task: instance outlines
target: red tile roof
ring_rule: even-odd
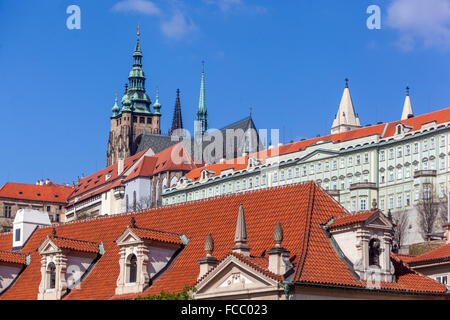
[[[335,251],[322,227],[332,218],[349,214],[339,204],[314,183],[305,183],[263,190],[154,209],[137,213],[105,217],[65,224],[55,227],[59,237],[103,243],[105,252],[82,283],[80,289],[74,289],[64,299],[109,299],[115,297],[116,280],[119,274],[119,248],[115,241],[130,223],[130,218],[134,216],[137,226],[157,230],[165,230],[178,234],[185,234],[190,241],[184,248],[168,270],[140,295],[157,294],[162,290],[169,292],[181,292],[185,285],[191,286],[195,285],[199,271],[198,260],[205,256],[204,243],[206,235],[211,232],[214,238],[215,246],[214,256],[220,260],[229,254],[234,244],[235,225],[240,204],[244,205],[248,237],[252,256],[262,257],[264,252],[273,246],[272,234],[276,223],[281,222],[284,232],[283,247],[290,251],[296,270],[293,280],[305,284],[340,285],[350,288],[364,288],[365,286],[341,259]],[[31,255],[31,262],[11,288],[2,295],[0,299],[36,299],[40,280],[40,255],[36,250],[51,232],[51,228],[41,228],[36,230],[23,249],[22,253]],[[445,293],[445,287],[408,269],[404,266],[399,266],[396,284],[388,284],[407,290],[429,293]],[[11,250],[12,234],[0,234],[0,250]],[[264,269],[263,259],[254,259],[249,261]]]
[[[412,266],[425,264],[430,263],[434,263],[445,262],[450,261],[450,244],[447,244],[442,246],[435,249],[414,257],[409,260],[408,264]]]
[[[26,263],[26,255],[23,254],[10,252],[6,251],[1,251],[0,249],[0,261],[2,262],[18,264],[25,265]]]
[[[137,235],[138,237],[142,239],[158,241],[163,242],[177,244],[182,244],[180,237],[180,235],[172,233],[161,231],[149,229],[141,228],[131,228],[131,231]]]
[[[388,123],[384,123],[344,132],[305,140],[292,143],[275,148],[270,150],[266,150],[253,155],[257,158],[264,159],[274,155],[283,155],[297,152],[322,141],[327,142],[333,142],[333,143],[353,140],[359,138],[372,136],[376,135],[382,138],[386,138],[395,135],[396,126],[399,122],[412,127],[413,131],[418,130],[425,124],[434,121],[438,124],[444,123],[450,121],[450,108],[446,108],[438,111],[418,116],[405,120]],[[234,159],[222,164],[216,164],[208,165],[202,168],[194,170],[185,176],[194,181],[198,180],[203,170],[208,170],[214,172],[217,177],[223,171],[231,168],[235,170],[241,170],[247,167],[248,156],[239,159],[244,160],[244,164],[236,164]],[[268,152],[273,154],[267,154]]]
[[[340,217],[334,219],[330,225],[328,225],[328,229],[331,229],[336,227],[340,227],[363,222],[367,220],[379,211],[377,210],[375,211],[365,211],[352,214]]]
[[[41,202],[61,203],[65,203],[67,199],[74,189],[72,187],[50,183],[46,185],[39,185],[27,184],[15,183],[7,182],[0,190],[0,198],[14,199]]]
[[[67,249],[82,252],[98,253],[99,252],[98,243],[93,242],[66,238],[56,237],[51,237],[51,241],[57,246],[61,249]]]

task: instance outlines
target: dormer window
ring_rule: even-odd
[[[41,281],[39,287],[38,300],[58,300],[78,285],[86,271],[92,268],[93,264],[103,253],[103,247],[101,243],[99,244],[93,242],[75,239],[64,238],[56,236],[56,232],[54,228],[51,236],[47,237],[38,249],[38,251],[41,256]]]
[[[120,271],[117,279],[115,291],[117,295],[142,292],[151,282],[153,277],[159,273],[168,266],[170,261],[176,257],[179,250],[185,244],[182,240],[182,235],[138,227],[134,218],[132,218],[131,225],[124,230],[124,231],[115,241],[120,248],[119,255],[119,261]]]
[[[380,210],[366,212],[361,212],[351,215],[335,218],[327,228],[331,235],[345,256],[351,263],[354,270],[360,277],[364,281],[372,281],[374,276],[381,282],[390,282],[395,281],[395,270],[390,257],[392,246],[392,235],[393,225],[384,215]]]

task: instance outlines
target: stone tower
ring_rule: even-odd
[[[358,116],[355,111],[348,85],[348,79],[345,79],[346,83],[342,98],[340,103],[338,112],[334,120],[331,130],[332,134],[340,133],[356,129],[361,128],[360,120]]]
[[[180,91],[181,90],[177,89],[176,103],[175,104],[174,112],[171,130],[170,129],[169,135],[171,135],[178,130],[183,129],[183,125],[181,109],[180,95]]]
[[[107,166],[113,165],[120,160],[135,154],[143,134],[147,133],[160,134],[160,121],[161,115],[160,111],[161,107],[157,97],[152,112],[150,107],[151,103],[150,97],[146,94],[145,83],[146,79],[142,66],[142,59],[143,57],[140,45],[140,33],[138,25],[137,42],[133,55],[133,66],[128,78],[128,82],[125,86],[125,92],[121,101],[122,107],[121,109],[117,102],[117,95],[115,104],[112,110],[111,123],[111,127],[108,144],[107,157]]]

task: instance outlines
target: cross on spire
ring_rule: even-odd
[[[137,25],[137,36],[140,37],[140,25]]]
[[[407,96],[411,95],[410,94],[410,88],[408,85],[406,88]]]
[[[347,89],[349,86],[348,87],[349,79],[347,78],[345,78],[346,86]]]

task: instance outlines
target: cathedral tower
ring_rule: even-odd
[[[201,81],[200,92],[199,103],[197,111],[197,116],[194,127],[194,133],[195,137],[202,136],[203,136],[206,131],[208,130],[207,113],[206,103],[205,82],[205,75],[204,64],[203,62]]]
[[[161,134],[160,121],[161,115],[160,111],[161,107],[157,98],[153,106],[154,112],[150,110],[151,102],[150,98],[146,93],[145,85],[146,79],[142,66],[142,60],[143,56],[140,45],[140,31],[138,25],[137,40],[135,49],[133,53],[133,67],[129,74],[128,81],[125,87],[125,92],[121,102],[122,106],[121,110],[117,103],[117,95],[115,104],[112,110],[111,123],[111,129],[109,137],[107,156],[107,166],[114,164],[119,160],[135,154],[143,133]]]

